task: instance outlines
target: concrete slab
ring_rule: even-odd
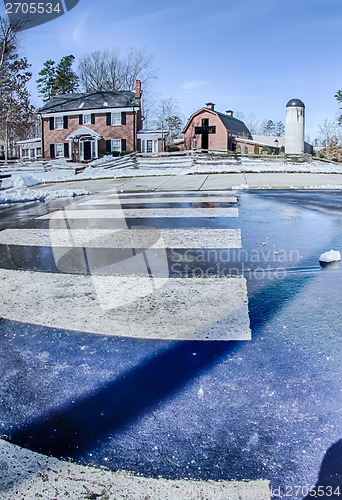
[[[96,180],[82,180],[66,182],[55,183],[51,183],[43,185],[34,186],[32,189],[43,190],[53,190],[76,189],[88,189],[90,192],[95,193],[105,191],[116,187],[128,182],[129,179],[100,179]]]
[[[320,177],[325,179],[326,183],[330,185],[337,186],[335,187],[341,188],[342,186],[342,173],[340,174],[320,174]]]
[[[67,209],[61,211],[55,212],[37,218],[40,219],[52,219],[56,220],[75,219],[102,219],[149,218],[188,218],[192,217],[196,218],[203,217],[238,217],[238,209],[229,207],[225,208],[218,207],[212,208],[204,208],[200,207],[192,208],[168,208],[146,209],[126,209],[116,208],[105,210],[87,210],[77,209],[76,205],[71,209],[65,208]]]
[[[171,191],[178,190],[182,191],[187,190],[192,190],[196,191],[200,189],[207,178],[207,175],[199,174],[197,175],[184,175],[174,176],[170,178],[164,183],[155,191]]]
[[[149,193],[119,193],[119,197],[123,199],[128,198],[145,198],[149,200],[154,199],[154,197],[162,196],[166,199],[173,197],[178,199],[178,197],[197,198],[198,195],[196,190],[192,191],[183,190],[169,191],[163,191],[163,189],[158,189],[157,191]],[[208,198],[209,197],[225,196],[227,195],[216,190],[201,190],[201,196]],[[226,194],[230,196],[236,195],[236,191],[230,191]]]
[[[71,231],[64,229],[53,229],[53,234],[47,229],[7,229],[0,232],[0,245],[33,246],[49,246],[69,248],[79,247],[102,248],[149,248],[153,245],[153,248],[223,248],[241,248],[241,231],[237,229],[209,229],[205,228],[171,229],[142,228],[138,227],[136,229],[128,230],[96,229],[76,229]]]
[[[179,340],[251,340],[249,318],[246,280],[242,277],[168,278],[155,278],[147,276],[132,275],[86,276],[0,269],[0,275],[3,298],[0,305],[0,317],[12,320],[58,328],[117,336],[152,339]]]
[[[139,177],[133,178],[129,180],[122,184],[118,190],[119,193],[124,192],[136,192],[155,191],[158,187],[162,185],[168,181],[168,179],[172,179],[172,176],[162,176],[158,177]]]
[[[122,204],[131,204],[135,203],[140,205],[143,204],[147,204],[156,203],[160,204],[167,203],[190,203],[194,202],[198,203],[200,202],[213,203],[211,202],[220,203],[237,203],[237,196],[218,196],[214,197],[202,196],[196,196],[196,198],[183,197],[179,196],[175,197],[170,196],[166,197],[161,197],[145,198],[141,197],[131,198],[126,199],[122,198],[118,200],[113,200],[112,196],[107,196],[109,197],[98,199],[93,199],[78,203],[78,206],[87,207],[95,206],[104,205],[116,204],[120,202]]]
[[[215,174],[209,175],[205,182],[203,184],[200,189],[201,191],[212,190],[228,190],[235,186],[239,186],[247,183],[243,173],[237,173],[235,174]]]
[[[332,177],[320,174],[302,173],[246,173],[245,175],[249,188],[264,188],[283,189],[294,188],[317,187],[324,186],[330,183],[336,182],[336,179]]]

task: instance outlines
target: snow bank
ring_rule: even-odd
[[[32,201],[44,201],[42,200],[50,201],[58,198],[73,197],[92,194],[85,189],[69,190],[71,189],[59,190],[43,190],[18,189],[16,190],[6,191],[0,194],[0,205],[14,203],[18,203]]]
[[[21,189],[21,188],[34,186],[42,183],[42,181],[38,178],[34,176],[30,175],[21,175],[19,176],[12,176],[12,179],[13,187],[17,189]]]
[[[20,189],[37,185],[42,183],[41,179],[35,176],[31,175],[21,175],[13,174],[10,178],[6,178],[2,180],[2,182],[1,186],[3,189],[7,189],[11,188]]]
[[[6,178],[4,179],[3,179],[1,184],[1,188],[4,189],[12,188],[13,185],[12,180],[11,178]]]
[[[341,255],[339,251],[330,250],[330,251],[324,253],[323,252],[319,258],[319,261],[322,262],[328,263],[329,262],[336,262],[341,260]]]
[[[89,164],[92,167],[94,167],[102,165],[114,160],[116,160],[120,157],[115,157],[111,155],[106,155],[101,158],[94,160]]]

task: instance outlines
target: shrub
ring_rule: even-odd
[[[178,146],[174,145],[169,145],[171,146],[167,146],[166,149],[167,152],[176,152],[180,151],[180,148]]]
[[[260,152],[259,144],[255,144],[254,147],[254,154],[258,155]]]

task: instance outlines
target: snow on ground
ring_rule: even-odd
[[[316,160],[309,162],[289,162],[282,158],[269,160],[243,157],[237,160],[233,157],[223,158],[215,158],[206,155],[200,156],[163,156],[145,157],[129,155],[125,157],[118,157],[106,156],[93,162],[87,166],[80,164],[67,162],[62,159],[47,161],[42,169],[42,162],[37,162],[35,171],[30,163],[30,173],[23,173],[23,165],[19,163],[16,167],[12,164],[7,166],[7,172],[11,173],[11,177],[2,180],[2,189],[27,187],[43,183],[93,179],[133,177],[185,175],[205,173],[209,174],[220,173],[318,173],[323,174],[342,173],[342,165]],[[1,166],[0,173],[5,174],[6,166]],[[75,173],[83,168],[82,173]]]
[[[71,189],[57,190],[46,190],[42,191],[38,190],[32,190],[25,188],[22,189],[16,189],[6,190],[0,193],[0,205],[25,202],[32,201],[41,201],[45,200],[50,201],[58,198],[73,197],[92,194],[85,189],[69,190]]]

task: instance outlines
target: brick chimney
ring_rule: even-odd
[[[227,115],[233,117],[234,112],[231,110],[227,110],[226,113]]]
[[[206,103],[206,108],[210,110],[214,111],[215,104],[211,102],[207,102],[209,103]]]
[[[135,95],[136,98],[140,98],[141,96],[141,82],[140,80],[136,80],[136,84]]]

